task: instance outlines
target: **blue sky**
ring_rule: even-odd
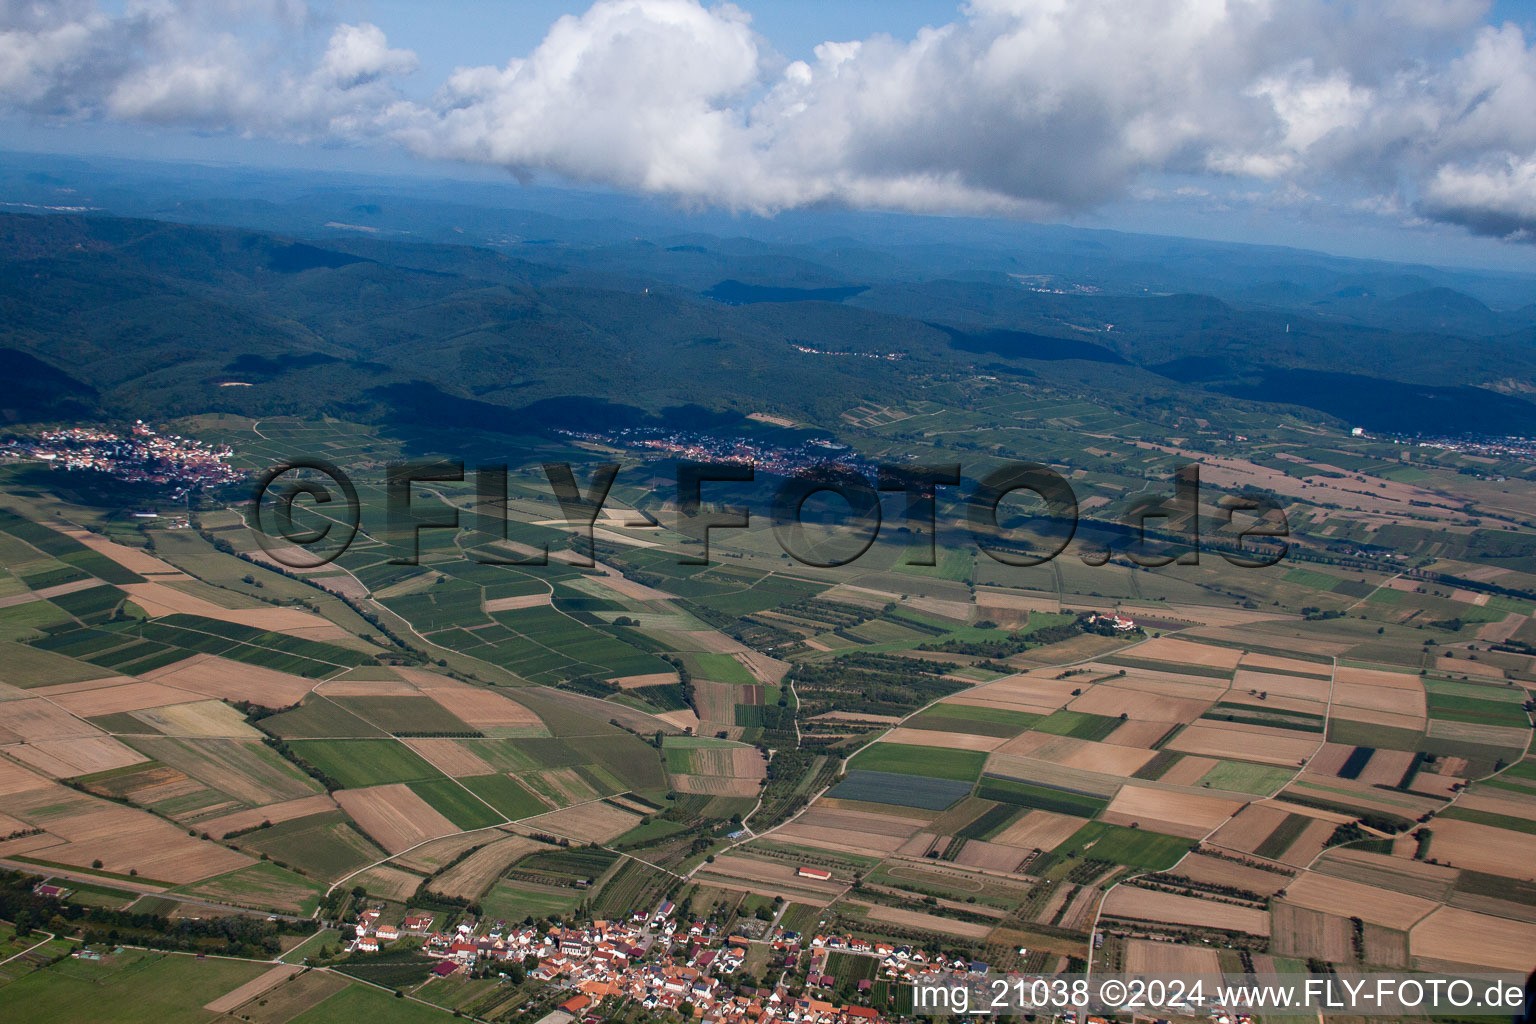
[[[481,3],[340,0],[303,6],[292,0],[85,3],[0,10],[11,46],[0,74],[4,145],[21,149],[573,184],[647,194],[689,208],[723,208],[751,216],[816,205],[1016,218],[1311,247],[1349,254],[1536,270],[1536,3],[1531,0],[1295,0],[1282,4],[1193,0],[974,0],[970,6],[931,0],[785,0],[703,8],[689,0]]]

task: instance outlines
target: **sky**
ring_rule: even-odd
[[[0,147],[577,185],[644,194],[690,209],[722,209],[752,216],[827,207],[1012,218],[1300,246],[1357,255],[1536,270],[1536,0],[968,0],[778,0],[716,5],[680,0],[466,2],[403,0],[0,0]]]

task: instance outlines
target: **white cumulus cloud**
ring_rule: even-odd
[[[368,23],[335,24],[297,0],[132,0],[116,15],[80,0],[52,4],[0,2],[0,107],[42,118],[101,118],[330,142],[392,143],[424,156],[501,166],[523,178],[540,173],[673,197],[685,203],[766,212],[814,204],[1051,216],[1154,190],[1153,180],[1165,174],[1263,186],[1264,192],[1404,219],[1415,212],[1486,234],[1529,239],[1536,224],[1536,54],[1518,26],[1486,24],[1487,4],[1475,0],[970,0],[954,21],[899,39],[880,34],[820,44],[809,61],[786,61],[738,6],[681,0],[604,0],[555,22],[536,49],[495,66],[458,68],[426,98],[406,99],[399,81],[417,70],[415,53]]]

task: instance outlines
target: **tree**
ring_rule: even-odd
[[[29,910],[22,910],[16,913],[14,923],[16,938],[24,938],[32,935],[32,916]]]

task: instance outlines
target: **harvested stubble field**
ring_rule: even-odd
[[[128,741],[138,750],[164,764],[170,765],[210,787],[250,806],[257,806],[316,794],[321,787],[259,741],[216,738],[209,739],[135,736]]]
[[[1312,870],[1318,873],[1329,874],[1364,884],[1438,902],[1447,900],[1459,876],[1459,869],[1400,857],[1347,848],[1335,848],[1321,856]]]
[[[1176,756],[1180,759],[1155,778],[1157,782],[1170,785],[1195,786],[1211,771],[1225,762],[1218,759],[1186,754]]]
[[[1244,670],[1240,668],[1234,677],[1233,690],[1243,692],[1254,690],[1266,693],[1272,698],[1280,697],[1311,702],[1320,706],[1327,702],[1332,686],[1329,678],[1318,679],[1304,676],[1278,675],[1265,672]]]
[[[251,859],[213,842],[201,841],[174,825],[148,813],[75,792],[49,783],[9,796],[6,807],[7,813],[35,826],[45,828],[57,845],[35,846],[30,853],[42,859],[87,868],[97,859],[103,861],[103,870],[124,875],[135,869],[146,878],[178,883],[195,881],[251,864]]]
[[[1166,749],[1219,758],[1243,759],[1277,765],[1298,766],[1318,748],[1321,737],[1314,734],[1299,734],[1292,731],[1259,727],[1243,727],[1241,723],[1227,722],[1200,722],[1186,727],[1166,745]]]
[[[1308,871],[1302,873],[1286,887],[1285,902],[1326,913],[1348,908],[1351,916],[1395,930],[1407,930],[1436,909],[1435,902],[1341,878]]]
[[[1336,683],[1334,690],[1334,703],[1336,707],[1347,707],[1390,712],[1422,718],[1426,712],[1426,700],[1422,688],[1394,687],[1374,683],[1342,682]]]
[[[436,873],[464,851],[486,843],[486,836],[496,834],[488,829],[470,833],[454,834],[426,843],[392,859],[397,865],[426,875]]]
[[[1536,923],[1520,922],[1450,907],[1442,907],[1427,917],[1410,932],[1410,950],[1414,958],[1467,963],[1524,973],[1530,969],[1531,952],[1536,949]],[[1471,936],[1477,937],[1475,943],[1468,943]]]
[[[175,737],[193,737],[261,739],[261,734],[249,725],[238,711],[222,701],[205,700],[140,710],[132,713],[135,719],[163,735]]]
[[[1042,810],[1030,810],[992,838],[993,843],[1013,847],[1026,852],[1036,849],[1047,851],[1052,850],[1074,834],[1087,823],[1089,819]]]
[[[1263,936],[1270,935],[1270,915],[1264,910],[1122,885],[1116,887],[1104,900],[1103,915],[1142,921],[1164,922],[1222,929]]]
[[[589,843],[605,843],[638,825],[642,817],[601,801],[571,807],[528,818],[522,824],[533,830],[540,831]]]
[[[1022,674],[1006,677],[973,687],[949,698],[948,702],[971,705],[1003,707],[1039,714],[1047,714],[1065,705],[1072,697],[1072,690],[1081,688],[1081,683],[1053,678],[1060,673],[1049,670],[1032,670]]]
[[[433,838],[459,832],[459,828],[432,807],[406,785],[397,783],[360,789],[336,791],[335,800],[361,828],[389,853],[396,854]]]
[[[195,700],[197,694],[152,682],[143,682],[127,677],[114,677],[107,679],[36,688],[29,691],[80,717],[125,713]]]
[[[302,817],[329,812],[338,809],[335,802],[327,793],[274,803],[233,813],[199,822],[199,831],[206,831],[216,839],[233,832],[255,827],[267,822],[275,824]]]
[[[1182,860],[1173,873],[1201,882],[1235,887],[1269,896],[1287,886],[1292,878],[1291,874],[1264,870],[1208,854],[1194,853]]]
[[[348,886],[362,885],[371,897],[407,902],[416,892],[426,877],[390,865],[380,865],[348,878]]]
[[[953,749],[985,752],[997,749],[1009,741],[1004,737],[985,736],[959,732],[946,732],[924,729],[898,727],[891,730],[882,737],[882,742],[889,742],[920,745],[924,744]]]
[[[446,775],[454,778],[491,774],[495,773],[495,769],[458,741],[446,738],[419,738],[405,737],[401,741],[424,760]]]
[[[457,864],[432,879],[430,889],[447,895],[472,900],[477,899],[516,861],[535,850],[547,847],[533,839],[518,835],[510,835],[490,842]],[[491,837],[497,833],[485,833]]]
[[[1536,880],[1536,858],[1533,854],[1533,837],[1527,833],[1497,828],[1475,822],[1439,817],[1432,824],[1433,835],[1429,854],[1443,864],[1524,880]]]
[[[1202,838],[1237,812],[1244,805],[1241,800],[1158,789],[1147,786],[1129,785],[1123,787],[1100,816],[1100,820],[1113,824],[1128,825],[1134,824],[1160,832],[1191,838]]]
[[[1291,812],[1287,809],[1268,802],[1251,805],[1241,810],[1234,819],[1221,827],[1211,838],[1211,842],[1230,850],[1245,854],[1252,854],[1286,819]]]
[[[1088,687],[1082,695],[1067,705],[1070,710],[1114,717],[1124,713],[1132,720],[1170,723],[1194,721],[1209,707],[1210,700],[1176,697],[1107,682]]]
[[[1221,969],[1216,951],[1208,947],[1187,946],[1174,943],[1132,939],[1124,944],[1124,971],[1129,974],[1142,974],[1163,978],[1201,974],[1219,974]]]
[[[1128,653],[1138,659],[1171,662],[1175,664],[1190,665],[1228,670],[1235,669],[1243,656],[1240,651],[1208,644],[1204,644],[1168,637],[1161,637],[1148,640],[1135,646]]]
[[[933,933],[946,934],[976,941],[984,940],[992,931],[993,926],[979,923],[954,920],[949,918],[880,905],[869,905],[865,915],[871,920],[891,924],[901,928]]]
[[[954,859],[955,863],[984,870],[1010,872],[1018,867],[1025,853],[1016,847],[978,840],[968,840]]]
[[[813,810],[773,832],[773,836],[779,840],[874,856],[884,856],[896,853],[917,830],[921,823],[903,819],[887,819],[891,823],[869,820],[862,829],[856,821],[846,824],[832,824],[836,821],[849,821],[849,816],[856,815],[872,819],[884,817],[860,812],[823,810]]]
[[[1132,719],[1124,722],[1104,739],[1106,743],[1137,748],[1150,749],[1175,727],[1169,723],[1156,721],[1139,721]]]
[[[0,751],[51,777],[68,778],[125,767],[146,760],[142,755],[109,736],[90,736],[81,738],[47,740],[31,743],[0,746]]]
[[[300,966],[284,964],[273,968],[204,1005],[204,1009],[217,1014],[225,1014],[252,1000],[285,981],[302,970]]]
[[[40,698],[25,698],[0,702],[0,727],[24,741],[32,742],[83,737],[104,737],[104,733],[57,706],[52,701]]]
[[[167,666],[144,674],[144,678],[207,697],[233,701],[244,701],[272,708],[288,707],[299,702],[312,689],[313,681],[271,669],[203,654],[197,654]]]
[[[1146,765],[1156,754],[1151,750],[1036,732],[1026,732],[997,748],[1000,754],[1029,757],[1069,767],[1123,777],[1128,777]]]

